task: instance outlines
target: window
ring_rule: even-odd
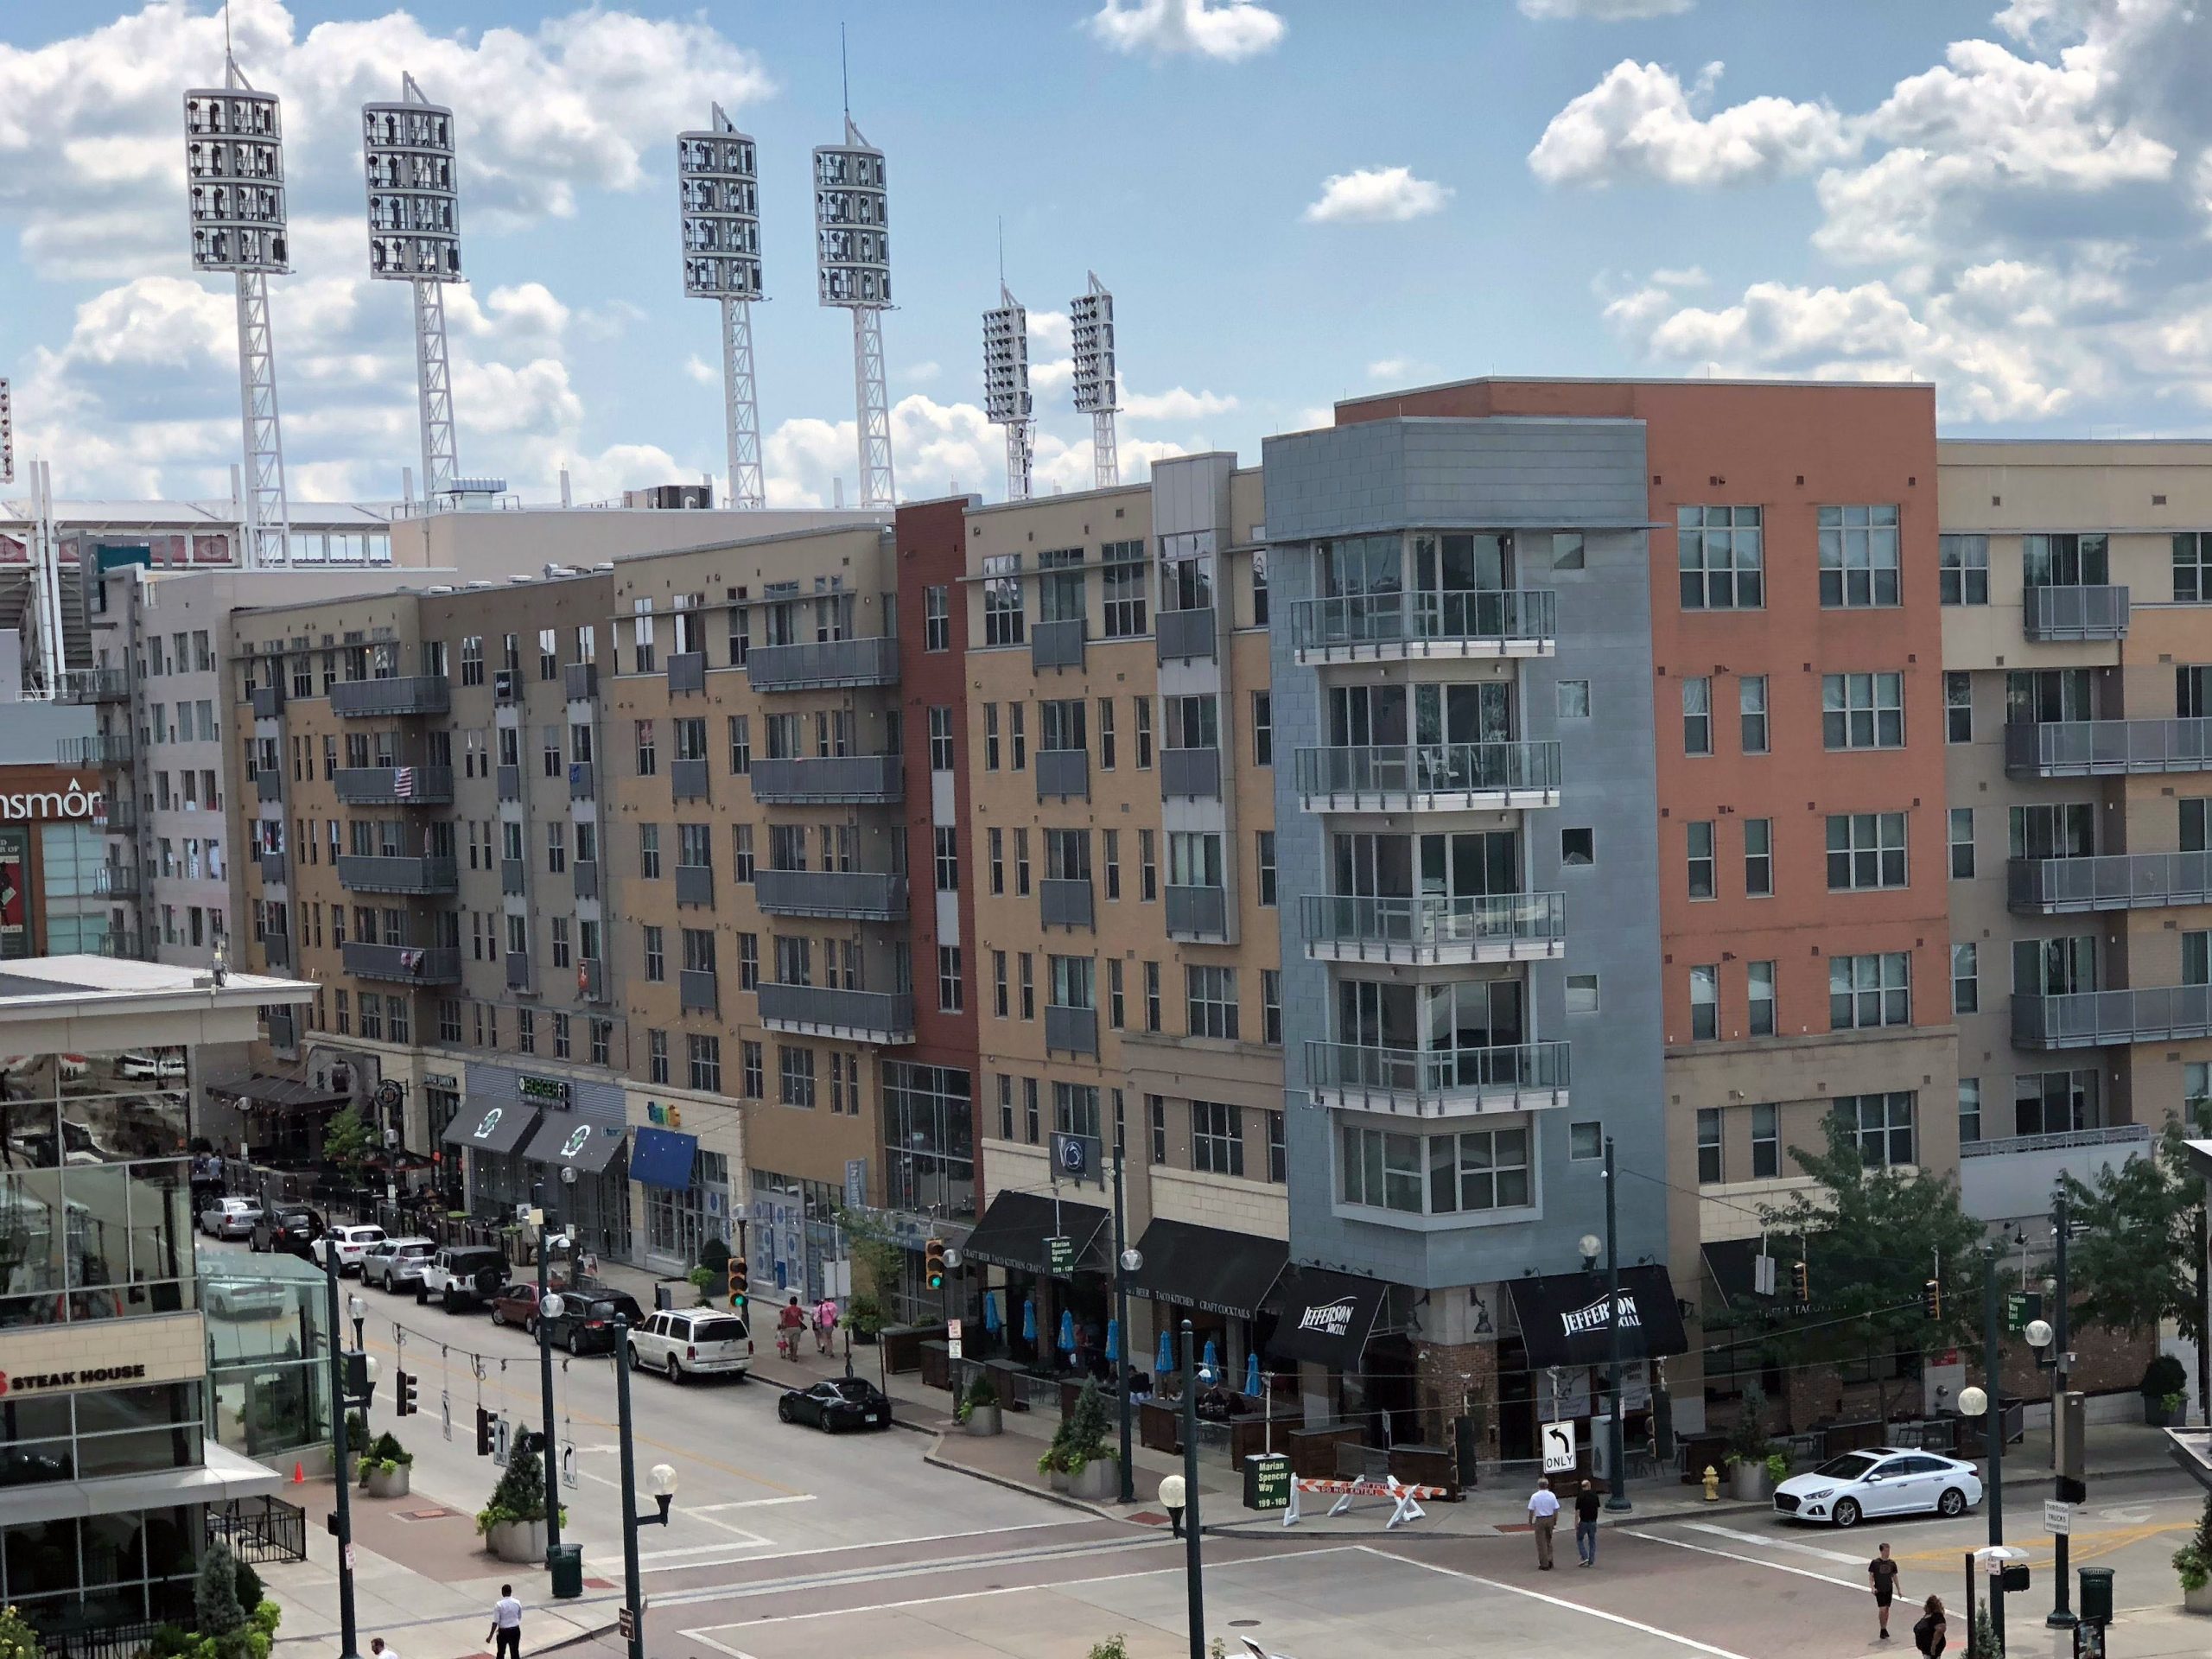
[[[1287,1134],[1286,1114],[1280,1110],[1268,1109],[1263,1111],[1267,1140],[1268,1179],[1271,1184],[1282,1185],[1287,1183]]]
[[[1097,700],[1096,711],[1100,770],[1113,771],[1116,765],[1116,753],[1114,699],[1110,697],[1102,697]]]
[[[1167,1160],[1167,1146],[1165,1100],[1157,1095],[1147,1096],[1149,1161],[1154,1165],[1164,1165]]]
[[[1551,568],[1555,570],[1580,570],[1586,569],[1586,546],[1584,536],[1579,533],[1556,532],[1551,536]]]
[[[1940,601],[1944,606],[1983,605],[1988,604],[1988,537],[1985,535],[1942,535],[1939,540]]]
[[[937,892],[957,893],[959,887],[959,870],[957,828],[947,826],[933,827],[933,855],[935,886]]]
[[[1033,953],[1025,951],[1018,953],[1020,1019],[1033,1021],[1035,1018],[1035,983]]]
[[[2198,987],[2212,984],[2212,931],[2185,931],[2182,935],[2182,983],[2185,986]]]
[[[550,874],[557,874],[563,873],[567,867],[567,823],[556,820],[547,823],[547,867]]]
[[[645,980],[652,982],[665,982],[664,947],[664,933],[662,926],[646,924],[642,929]]]
[[[636,772],[639,776],[652,776],[658,772],[655,722],[650,719],[635,721],[635,742]]]
[[[1838,1030],[1910,1025],[1910,957],[1905,951],[1830,957],[1831,1029]]]
[[[1759,754],[1770,752],[1768,678],[1763,676],[1746,676],[1738,679],[1738,692],[1741,748],[1745,754]]]
[[[1155,834],[1151,829],[1140,829],[1138,834],[1141,889],[1140,896],[1142,902],[1155,902],[1157,898],[1157,872]]]
[[[1825,607],[1889,607],[1901,604],[1897,506],[1892,505],[1826,506],[1818,509],[1821,604]]]
[[[732,826],[734,880],[740,884],[751,884],[755,879],[756,861],[755,827],[750,823],[736,823]],[[711,861],[703,834],[702,839],[702,862]]]
[[[1274,907],[1277,904],[1276,833],[1272,830],[1255,831],[1258,902],[1262,907]]]
[[[955,760],[952,709],[948,706],[931,706],[927,710],[930,766],[931,772],[950,772],[954,770]]]
[[[2206,798],[2186,798],[2178,802],[2180,850],[2199,852],[2212,849],[2212,842],[2208,842],[2208,829],[2212,829],[2212,823],[2208,820],[2208,807],[2212,802]]]
[[[1839,1097],[1835,1108],[1847,1129],[1856,1136],[1864,1167],[1910,1166],[1915,1162],[1914,1142],[1915,1094],[1910,1090]]]
[[[1015,891],[1018,897],[1027,897],[1031,891],[1031,871],[1028,830],[1024,827],[1017,827],[1014,831]]]
[[[2171,537],[2173,598],[2177,602],[2212,602],[2212,532],[2177,532]]]
[[[1004,843],[1002,829],[992,827],[987,832],[989,892],[995,896],[1004,893]]]
[[[995,949],[992,952],[992,966],[994,987],[994,1016],[1003,1020],[1008,1016],[1008,988],[1007,952]]]
[[[1827,819],[1827,888],[1832,892],[1895,888],[1907,886],[1906,817],[1903,812],[1829,815]]]
[[[1239,1036],[1239,1013],[1235,968],[1192,965],[1186,967],[1186,1009],[1189,1035],[1235,1040]]]
[[[2037,939],[2015,939],[2012,948],[2012,988],[2015,997],[2068,995],[2097,989],[2094,934]]]
[[[816,1073],[813,1050],[795,1046],[779,1045],[779,1101],[785,1105],[811,1109],[816,1105]]]
[[[1105,543],[1101,550],[1104,638],[1122,639],[1141,636],[1147,631],[1146,569],[1142,541],[1133,540]]]
[[[482,636],[470,636],[463,639],[461,645],[461,683],[465,686],[482,685],[486,680]]]
[[[709,1092],[719,1092],[721,1083],[719,1037],[709,1034],[687,1033],[688,1084],[691,1089]]]
[[[2023,585],[2028,587],[2103,585],[2108,581],[2108,537],[2102,533],[2030,534],[2022,537]]]
[[[1009,733],[1011,746],[1011,769],[1017,772],[1025,770],[1027,759],[1026,720],[1026,704],[1019,701],[1008,704]]]
[[[1766,818],[1748,818],[1744,821],[1745,855],[1745,892],[1750,897],[1765,897],[1773,895],[1772,820]]]
[[[2184,1123],[2200,1132],[2207,1126],[2208,1117],[2212,1117],[2212,1063],[2190,1062],[2184,1065],[2183,1095],[2182,1107]]]
[[[1763,607],[1763,510],[1756,506],[1684,506],[1676,512],[1681,603],[1685,610]]]
[[[1830,674],[1823,677],[1823,737],[1825,748],[1833,750],[1903,747],[1903,675],[1896,672]]]
[[[1587,827],[1563,828],[1560,833],[1560,861],[1563,868],[1588,867],[1594,865],[1594,830]]]
[[[589,1021],[589,1056],[591,1064],[603,1067],[610,1065],[613,1021],[593,1017]]]
[[[1974,716],[1971,673],[1967,671],[1946,671],[1943,677],[1946,721],[1946,741],[1954,744],[1971,743],[1974,740]]]
[[[1103,831],[1103,862],[1104,870],[1105,898],[1109,901],[1118,901],[1122,896],[1119,830],[1107,829]]]
[[[1001,756],[1001,738],[999,705],[994,702],[983,704],[984,727],[984,750],[985,769],[988,772],[1000,770]]]
[[[2032,671],[2008,671],[2005,677],[2007,721],[2048,722],[2094,719],[2091,673],[2086,668]]]
[[[1157,1034],[1161,1029],[1162,1014],[1162,1001],[1160,964],[1156,962],[1144,962],[1145,1030]]]
[[[1024,641],[1024,616],[1020,576],[1020,555],[988,556],[983,561],[985,645],[988,647],[1018,645]]]
[[[1413,1213],[1444,1214],[1528,1207],[1531,1201],[1529,1130],[1519,1128],[1430,1135],[1345,1125],[1340,1135],[1340,1197],[1342,1203]]]
[[[938,948],[938,1007],[941,1011],[957,1013],[963,1011],[963,999],[961,949],[958,945],[940,944]]]
[[[950,650],[950,620],[949,588],[944,585],[926,586],[924,592],[925,609],[924,649],[926,652],[936,653]]]
[[[1193,1166],[1198,1172],[1241,1177],[1244,1172],[1243,1144],[1240,1109],[1236,1105],[1193,1100],[1191,1103]]]
[[[1750,1014],[1754,1038],[1771,1038],[1774,1033],[1774,964],[1770,963],[1747,963],[1743,977],[1750,1001]]]
[[[1953,944],[1951,950],[1951,971],[1954,1013],[1961,1014],[1978,1012],[1978,946],[1972,943]]]
[[[2091,856],[2094,851],[2094,808],[2089,803],[2065,804],[2062,803],[2011,807],[2008,811],[2008,846],[2011,857],[2030,859],[2058,859]],[[2184,801],[2181,825],[2183,850],[2192,850],[2190,836],[2190,817]]]
[[[2176,667],[2176,716],[2181,718],[2202,718],[2212,715],[2212,668],[2201,665],[2187,665]]]
[[[749,716],[739,715],[728,715],[728,725],[730,770],[734,775],[750,775],[752,753],[749,733]]]
[[[1270,606],[1267,549],[1255,550],[1251,556],[1252,603],[1252,626],[1263,628],[1269,625]]]
[[[1751,1107],[1751,1179],[1778,1179],[1781,1173],[1781,1153],[1777,1105],[1762,1103]]]
[[[1964,880],[1972,879],[1975,874],[1974,808],[1952,808],[1948,812],[1950,874],[1953,879]]]
[[[1253,753],[1254,765],[1269,767],[1272,764],[1272,706],[1271,693],[1256,691],[1251,694]]]
[[[1603,1159],[1604,1138],[1602,1123],[1597,1121],[1572,1122],[1569,1126],[1569,1158],[1574,1161],[1592,1161]]]
[[[1724,1178],[1723,1111],[1717,1108],[1698,1109],[1696,1119],[1697,1147],[1697,1179],[1700,1185],[1719,1184]]]
[[[1693,821],[1687,823],[1688,875],[1688,896],[1693,899],[1710,899],[1715,896],[1714,825],[1713,821]]]
[[[1712,683],[1709,677],[1686,677],[1681,682],[1681,692],[1684,753],[1690,756],[1707,756],[1713,753],[1711,696]]]
[[[744,1098],[758,1100],[765,1097],[765,1058],[763,1045],[759,1041],[741,1039],[741,1090]]]
[[[1595,973],[1571,973],[1567,976],[1565,988],[1565,1012],[1568,1014],[1596,1014],[1599,1008],[1599,976]]]
[[[1153,763],[1153,722],[1151,701],[1148,697],[1140,696],[1134,701],[1135,752],[1135,767],[1140,771],[1151,769]]]
[[[1960,1077],[1957,1086],[1959,1137],[1962,1145],[1981,1140],[1982,1119],[1980,1084],[1979,1077]]]
[[[571,967],[570,918],[559,916],[550,918],[550,943],[551,965],[557,969]]]
[[[1691,1014],[1691,1040],[1716,1040],[1719,1036],[1719,1002],[1718,967],[1713,965],[1692,966],[1689,971],[1689,995]]]
[[[759,938],[755,932],[739,932],[737,938],[739,950],[739,988],[742,992],[757,989],[760,977]]]
[[[1591,697],[1590,683],[1587,679],[1566,679],[1559,682],[1555,689],[1557,716],[1561,719],[1576,719],[1589,718],[1591,711]]]
[[[1109,1023],[1111,1029],[1118,1030],[1125,1028],[1125,1004],[1124,967],[1122,958],[1109,957],[1108,961],[1108,1004]]]
[[[1023,1081],[1025,1138],[1031,1145],[1038,1144],[1040,1140],[1040,1118],[1038,1081],[1033,1077],[1024,1077]]]

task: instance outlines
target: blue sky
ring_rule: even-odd
[[[814,303],[807,150],[839,132],[837,22],[850,28],[854,117],[890,159],[897,309],[885,321],[901,492],[1004,488],[1001,448],[979,416],[979,312],[995,300],[1001,219],[1008,283],[1035,315],[1042,479],[1087,482],[1087,425],[1068,408],[1058,314],[1094,268],[1116,292],[1124,382],[1123,460],[1206,445],[1255,456],[1263,434],[1314,422],[1335,397],[1465,374],[1789,373],[1934,378],[1950,430],[2020,433],[2203,432],[2212,377],[2212,301],[2200,271],[2212,219],[2212,48],[2183,0],[2029,0],[1802,6],[1763,0],[1109,0],[995,5],[437,3],[404,12],[372,0],[237,0],[234,20],[246,73],[287,101],[296,272],[276,283],[281,386],[295,496],[392,493],[416,447],[405,292],[365,281],[353,107],[410,69],[460,113],[467,294],[454,301],[462,464],[543,494],[565,464],[586,496],[721,467],[714,311],[679,293],[671,138],[719,97],[761,147],[767,303],[755,321],[772,499],[798,504],[853,485],[849,329]],[[238,443],[230,298],[187,270],[178,95],[220,74],[219,8],[204,0],[136,5],[11,0],[0,49],[0,370],[16,381],[19,448],[48,457],[65,494],[219,488]]]

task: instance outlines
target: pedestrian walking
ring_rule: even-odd
[[[487,1634],[495,1639],[495,1659],[521,1659],[521,1639],[522,1605],[514,1596],[512,1584],[502,1584],[500,1598],[495,1605],[493,1623]]]
[[[1891,1558],[1891,1546],[1886,1541],[1879,1544],[1878,1555],[1870,1560],[1867,1567],[1878,1612],[1878,1640],[1885,1642],[1891,1639],[1889,1626],[1891,1605],[1899,1577],[1900,1565]]]
[[[379,1637],[371,1639],[371,1652],[372,1659],[398,1659],[398,1655],[388,1647],[383,1637]]]
[[[1185,1487],[1183,1476],[1171,1474],[1162,1478],[1158,1490],[1159,1500],[1170,1519],[1173,1537],[1183,1537],[1183,1517],[1185,1507]]]
[[[838,1306],[833,1299],[826,1295],[815,1306],[812,1319],[817,1354],[827,1355],[832,1351],[833,1339],[839,1316]]]
[[[1586,1478],[1581,1480],[1575,1499],[1575,1539],[1580,1566],[1586,1568],[1594,1567],[1597,1554],[1599,1518],[1601,1503],[1592,1482]]]
[[[786,1305],[778,1314],[777,1342],[780,1358],[794,1362],[798,1358],[801,1335],[807,1323],[806,1314],[800,1306],[798,1295],[794,1292],[790,1294]]]
[[[1939,1659],[1948,1643],[1948,1628],[1945,1610],[1940,1597],[1932,1594],[1924,1602],[1923,1618],[1915,1624],[1914,1636],[1917,1650],[1928,1659]]]
[[[1552,1570],[1554,1534],[1560,1505],[1548,1478],[1541,1478],[1528,1501],[1527,1510],[1535,1535],[1540,1570]]]

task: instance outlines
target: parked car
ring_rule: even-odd
[[[292,1311],[292,1297],[279,1284],[265,1279],[241,1280],[218,1279],[208,1283],[205,1299],[207,1313],[215,1317],[238,1319],[264,1319],[284,1318]]]
[[[377,1284],[390,1293],[410,1289],[421,1280],[424,1263],[436,1248],[435,1241],[422,1236],[406,1236],[396,1238],[387,1237],[372,1244],[362,1254],[360,1271],[364,1284]]]
[[[199,1218],[200,1230],[207,1236],[221,1239],[249,1237],[262,1212],[260,1206],[251,1200],[240,1198],[222,1198],[202,1211]]]
[[[537,1305],[537,1288],[533,1281],[517,1281],[503,1285],[489,1298],[492,1322],[496,1325],[518,1326],[535,1334]]]
[[[653,1313],[631,1336],[630,1359],[632,1370],[659,1370],[674,1383],[696,1375],[723,1374],[746,1377],[753,1358],[753,1343],[744,1319],[716,1309],[701,1308]]]
[[[1776,1488],[1774,1508],[1783,1517],[1851,1528],[1866,1517],[1923,1512],[1956,1517],[1981,1502],[1984,1488],[1975,1464],[1916,1449],[1877,1446],[1840,1454],[1809,1473],[1789,1478]]]
[[[845,1429],[884,1429],[891,1425],[890,1402],[876,1386],[860,1377],[825,1379],[807,1388],[787,1390],[779,1402],[778,1416],[785,1423],[808,1423],[830,1433]]]
[[[426,1261],[416,1289],[418,1303],[435,1298],[448,1313],[484,1305],[508,1281],[506,1258],[498,1248],[490,1246],[449,1246],[439,1249]]]
[[[327,1231],[321,1217],[305,1205],[282,1205],[264,1212],[255,1222],[250,1232],[250,1249],[257,1253],[281,1250],[307,1259],[315,1259],[313,1246]]]
[[[563,1292],[561,1313],[543,1318],[547,1341],[576,1355],[613,1351],[613,1320],[619,1315],[628,1320],[633,1332],[645,1324],[647,1316],[634,1299],[626,1294],[601,1291]]]
[[[325,1252],[335,1253],[340,1275],[359,1270],[366,1249],[385,1238],[386,1235],[382,1226],[355,1224],[330,1228],[317,1245],[315,1260],[321,1262]]]

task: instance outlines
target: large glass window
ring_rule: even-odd
[[[1830,957],[1831,1028],[1837,1030],[1910,1024],[1910,954],[1891,952]]]
[[[1681,603],[1684,609],[1761,608],[1764,603],[1763,510],[1757,506],[1684,506],[1676,512]]]
[[[1914,1136],[1916,1095],[1910,1090],[1838,1097],[1835,1109],[1845,1127],[1856,1140],[1865,1167],[1909,1166],[1916,1161]]]
[[[1818,509],[1821,604],[1827,608],[1897,606],[1901,601],[1897,507],[1893,505],[1824,506]]]
[[[989,556],[983,560],[984,641],[986,646],[1015,645],[1023,642],[1025,632],[1019,554]]]
[[[1907,884],[1906,815],[1902,812],[1830,814],[1827,819],[1827,887],[1833,892],[1902,887]]]
[[[2108,581],[2107,538],[2103,533],[2089,534],[2030,534],[2023,537],[2023,581],[2025,587],[2104,585]]]
[[[1985,535],[1958,534],[1939,536],[1940,601],[1945,606],[1984,605],[1988,604],[1988,537]]]
[[[1341,1135],[1339,1191],[1342,1203],[1410,1213],[1449,1214],[1524,1208],[1532,1203],[1529,1133],[1525,1126],[1428,1135],[1346,1126]]]
[[[1903,746],[1903,675],[1897,672],[1830,674],[1823,677],[1823,746],[1829,750],[1897,747]]]

